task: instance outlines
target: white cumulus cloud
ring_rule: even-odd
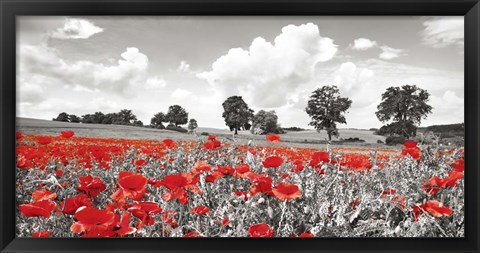
[[[359,38],[354,40],[354,44],[350,47],[355,50],[367,50],[376,46],[377,46],[377,42],[366,38]]]
[[[177,72],[189,72],[190,70],[190,65],[185,61],[181,61],[180,64],[177,69]]]
[[[281,32],[272,43],[261,37],[255,38],[248,49],[236,48],[229,49],[228,53],[218,58],[212,65],[212,70],[197,74],[198,78],[205,79],[216,91],[221,92],[224,96],[241,95],[247,102],[262,108],[271,108],[286,105],[288,101],[288,94],[294,91],[302,85],[312,81],[317,63],[329,61],[337,51],[337,47],[330,38],[321,36],[317,25],[310,23],[297,26],[289,25],[282,28]]]
[[[192,92],[184,89],[179,88],[177,89],[173,92],[172,92],[171,96],[172,98],[183,99],[187,97],[192,94]]]
[[[455,45],[463,47],[464,43],[464,17],[436,17],[434,18],[429,18],[423,22],[424,29],[422,32],[423,37],[422,42],[426,45],[436,48],[442,48],[451,45]]]
[[[103,32],[104,29],[95,25],[94,23],[85,19],[71,18],[65,18],[64,26],[51,33],[51,38],[62,39],[87,39],[94,35],[98,33]]]
[[[406,55],[402,49],[397,49],[386,46],[381,46],[382,53],[379,54],[379,58],[386,60],[389,60],[397,58],[401,56]]]

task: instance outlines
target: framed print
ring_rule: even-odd
[[[258,252],[425,252],[478,252],[478,196],[479,23],[479,1],[337,1],[265,1],[261,2],[173,1],[17,1],[3,0],[2,6],[1,115],[1,252],[118,252],[224,252],[235,251]]]

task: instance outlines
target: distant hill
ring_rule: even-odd
[[[463,136],[465,131],[464,124],[465,123],[459,123],[457,124],[437,125],[428,126],[428,127],[419,128],[418,131],[423,132],[432,132],[436,134],[443,134],[448,133]]]

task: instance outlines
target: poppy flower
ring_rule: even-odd
[[[325,163],[330,161],[330,156],[328,152],[319,151],[314,153],[310,162],[309,165],[313,167],[318,167],[321,163]]]
[[[217,148],[221,146],[221,142],[217,140],[213,140],[211,141],[206,142],[202,145],[207,149],[213,149]]]
[[[216,135],[209,135],[208,138],[209,142],[210,141],[216,140]]]
[[[455,170],[454,170],[450,172],[449,173],[448,177],[444,179],[444,184],[446,188],[446,186],[453,187],[457,186],[457,181],[462,178],[464,177],[463,173],[459,171]]]
[[[97,196],[106,189],[106,186],[104,182],[98,177],[93,177],[90,175],[86,175],[88,176],[83,176],[79,177],[79,182],[80,182],[79,186],[76,187],[76,189],[86,194],[90,197],[92,198]]]
[[[127,212],[123,212],[122,215],[121,220],[117,221],[113,225],[112,229],[112,233],[116,236],[123,236],[135,233],[138,230],[134,227],[130,227],[130,223],[131,219],[130,214]],[[115,216],[118,217],[118,215]]]
[[[251,181],[250,189],[250,193],[253,197],[254,196],[259,193],[264,193],[269,195],[273,195],[272,190],[272,183],[273,181],[271,177],[267,174],[261,174],[251,173],[250,175],[249,173],[249,178]]]
[[[162,195],[162,199],[166,201],[174,200],[178,200],[182,204],[188,204],[188,194],[187,190],[197,194],[201,194],[201,191],[196,184],[197,184],[200,179],[199,175],[194,176],[189,173],[181,173],[179,174],[174,174],[165,176],[162,181],[162,186],[168,189],[168,192]]]
[[[89,197],[85,194],[81,194],[74,197],[68,198],[60,203],[60,212],[64,212],[62,213],[67,214],[73,215],[80,207],[93,207],[93,203],[90,201]]]
[[[443,206],[443,204],[436,200],[430,200],[423,204],[419,206],[419,207],[424,210],[430,214],[435,217],[449,216],[452,214],[452,210],[448,207],[447,206]]]
[[[176,215],[175,211],[169,210],[167,211],[166,211],[161,214],[163,222],[167,223],[172,227],[174,228],[178,226],[177,222],[174,219]]]
[[[32,235],[33,238],[44,238],[49,237],[52,233],[52,231],[48,230],[44,230],[46,231],[42,231],[34,232]]]
[[[262,163],[265,168],[276,168],[282,165],[284,160],[283,159],[283,158],[276,156],[272,156],[267,158]]]
[[[129,204],[129,206],[127,210],[131,212],[133,215],[141,220],[137,225],[138,230],[139,229],[145,225],[149,226],[154,224],[155,222],[154,218],[150,215],[158,214],[162,212],[162,208],[159,207],[158,203],[152,202],[138,202],[130,206]]]
[[[32,197],[34,202],[38,202],[44,200],[54,200],[57,196],[57,194],[49,191],[45,189],[40,189],[42,190],[37,190],[32,193]]]
[[[92,207],[82,207],[77,210],[74,216],[76,222],[71,225],[70,229],[72,233],[78,234],[85,233],[89,237],[97,237],[101,236],[108,230],[110,226],[114,224],[115,220],[115,215],[112,211],[106,210],[97,209]]]
[[[440,178],[436,176],[434,176],[428,180],[427,183],[422,186],[422,187],[428,194],[433,195],[437,193],[438,193],[441,188],[444,188],[445,180]]]
[[[197,232],[193,231],[191,232],[190,232],[186,234],[183,235],[183,237],[188,238],[199,238],[204,237]]]
[[[38,144],[42,145],[46,145],[50,143],[51,143],[52,139],[51,137],[45,136],[41,136],[37,138],[37,140]]]
[[[136,161],[135,161],[134,165],[137,169],[141,167],[146,165],[147,163],[145,160],[141,159]]]
[[[162,142],[169,148],[171,149],[175,147],[176,145],[176,144],[173,140],[169,139],[164,139]]]
[[[56,177],[61,177],[63,175],[64,171],[62,170],[56,170],[55,173]]]
[[[52,212],[55,208],[56,207],[56,203],[48,200],[42,200],[42,201],[24,204],[19,205],[19,208],[21,212],[24,216],[31,217],[41,216],[45,218],[49,218]]]
[[[194,164],[194,168],[191,170],[193,174],[194,173],[206,172],[210,171],[212,166],[206,163],[208,162],[204,160],[200,161],[199,161]]]
[[[132,199],[138,201],[142,199],[146,191],[147,179],[144,175],[131,172],[123,171],[119,173],[118,185],[121,187],[116,192],[111,195],[111,198],[117,201],[128,199]]]
[[[20,132],[16,132],[16,140],[19,140],[23,138],[23,134]]]
[[[464,160],[462,159],[458,159],[453,163],[450,165],[456,170],[454,171],[463,172],[464,170]]]
[[[249,229],[248,230],[250,237],[260,237],[264,238],[269,237],[273,237],[274,233],[274,230],[264,223],[261,223],[257,224],[251,225]]]
[[[248,164],[244,164],[244,163],[236,166],[235,171],[233,176],[237,178],[247,178],[250,172],[250,166]]]
[[[407,208],[406,207],[405,202],[405,196],[403,195],[400,195],[393,197],[391,200],[392,203],[395,204],[399,206],[403,209]]]
[[[218,166],[217,169],[218,172],[220,172],[225,175],[229,175],[230,173],[230,175],[234,173],[235,169],[230,166]]]
[[[266,136],[266,140],[273,143],[277,143],[281,141],[280,139],[280,135],[274,134],[267,134]]]
[[[64,138],[72,138],[70,137],[74,136],[74,131],[68,130],[69,131],[64,131],[60,132],[61,136]]]
[[[302,194],[300,190],[296,185],[286,182],[282,182],[272,188],[272,191],[275,196],[276,197],[281,200],[286,201],[293,199],[298,198],[302,196]]]
[[[230,221],[228,217],[224,217],[226,218],[223,218],[221,222],[223,224],[221,225],[225,227],[229,226]]]
[[[416,142],[414,141],[407,141],[404,143],[404,147],[402,151],[402,155],[405,156],[408,154],[409,155],[415,160],[419,160],[421,157],[421,151]]]
[[[307,232],[303,232],[305,233],[302,233],[297,237],[302,238],[314,238],[315,236],[314,234]]]
[[[363,154],[352,153],[348,153],[343,155],[340,161],[340,164],[354,170],[358,171],[362,171],[369,170],[372,166],[369,155]]]
[[[207,214],[210,210],[209,208],[203,205],[200,206],[192,207],[191,212],[192,215],[196,215]]]
[[[247,201],[248,199],[247,193],[245,192],[240,191],[236,190],[233,191],[233,192],[236,196],[241,197],[243,196],[244,201]]]

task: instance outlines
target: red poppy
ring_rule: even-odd
[[[402,151],[402,155],[405,156],[408,154],[409,155],[415,160],[419,160],[421,157],[421,151],[416,142],[414,141],[407,141],[404,143],[404,147]]]
[[[104,182],[98,177],[93,177],[90,175],[86,175],[88,176],[83,176],[79,177],[79,182],[80,182],[79,186],[76,187],[76,189],[86,194],[90,197],[92,198],[97,196],[106,189],[106,186]]]
[[[343,167],[344,166],[348,167],[357,171],[363,171],[368,170],[372,167],[369,155],[353,153],[347,153],[342,156],[340,163]]]
[[[273,181],[271,177],[267,174],[260,174],[252,173],[248,176],[251,181],[250,189],[250,193],[253,197],[254,196],[258,193],[264,193],[269,195],[273,195],[272,190],[272,183]]]
[[[64,213],[64,214],[68,214],[72,215],[73,214],[81,207],[93,207],[93,203],[90,201],[89,197],[85,194],[81,194],[74,197],[68,198],[60,203],[60,211]]]
[[[133,215],[141,220],[142,221],[138,222],[137,227],[139,229],[145,225],[149,226],[154,224],[155,222],[154,218],[150,215],[158,214],[162,212],[162,208],[159,207],[158,203],[152,202],[139,202],[132,205],[129,205],[128,209]]]
[[[174,219],[176,215],[175,211],[169,210],[167,211],[166,211],[161,214],[163,222],[167,223],[172,227],[174,228],[178,226],[177,222]]]
[[[169,148],[171,149],[175,147],[176,145],[176,144],[173,140],[169,139],[165,139],[164,141],[163,139],[163,144],[164,144]]]
[[[309,165],[313,167],[318,167],[321,163],[325,163],[330,161],[330,156],[328,152],[318,151],[320,152],[315,152],[313,155]]]
[[[260,224],[255,224],[251,226],[250,227],[248,230],[250,237],[273,237],[274,233],[274,230],[264,223],[258,223]]]
[[[217,167],[217,171],[218,171],[225,175],[233,174],[235,170],[235,169],[230,166],[219,166]]]
[[[46,145],[50,143],[51,143],[52,139],[51,137],[45,136],[39,136],[37,139],[38,144],[42,145]]]
[[[457,186],[457,181],[462,178],[464,177],[463,173],[459,171],[455,170],[450,172],[449,173],[448,177],[444,179],[444,185],[446,186],[453,187]]]
[[[56,207],[56,203],[48,200],[44,200],[42,201],[24,204],[19,205],[19,208],[21,212],[24,216],[30,217],[41,216],[47,218],[49,218],[52,212],[55,208]]]
[[[207,149],[213,149],[217,148],[221,146],[221,142],[217,140],[213,140],[211,141],[206,142],[202,145]]]
[[[428,180],[427,183],[422,186],[422,187],[428,194],[433,195],[437,193],[442,188],[445,183],[445,180],[440,178],[436,176],[434,176]]]
[[[267,158],[262,163],[265,168],[276,168],[282,165],[284,160],[283,158],[276,156],[272,156]]]
[[[128,212],[124,212],[123,211],[121,220],[117,220],[118,215],[116,215],[116,223],[115,223],[110,226],[112,230],[112,233],[116,236],[123,236],[135,233],[137,229],[133,227],[130,227],[130,223],[131,219],[130,215]]]
[[[190,232],[186,234],[183,235],[183,237],[188,238],[199,238],[204,237],[197,232],[193,231],[191,232]]]
[[[69,138],[73,136],[74,136],[74,131],[73,131],[67,130],[69,131],[64,131],[60,132],[61,136],[64,138]]]
[[[193,174],[194,173],[206,172],[210,171],[212,166],[206,163],[208,162],[204,160],[200,161],[199,161],[194,164],[194,168],[191,170]]]
[[[452,214],[452,210],[448,207],[447,206],[443,206],[443,204],[436,200],[430,200],[423,204],[419,206],[419,207],[429,213],[433,216],[436,217],[449,216]]]
[[[16,132],[16,140],[19,140],[23,138],[23,134],[20,132]]]
[[[292,163],[297,166],[293,168],[289,171],[294,172],[299,172],[303,171],[304,167],[303,161],[301,160],[296,160]]]
[[[131,172],[123,171],[119,173],[118,185],[121,187],[116,192],[111,195],[111,198],[117,201],[128,199],[132,199],[138,201],[142,199],[146,191],[147,179],[144,175]]]
[[[275,196],[276,197],[281,200],[286,201],[293,199],[298,198],[302,196],[302,194],[300,190],[296,185],[286,182],[282,182],[272,188],[272,191]]]
[[[297,237],[302,238],[314,238],[315,236],[314,234],[307,232],[303,232],[305,233],[302,233]]]
[[[250,166],[248,164],[244,164],[244,163],[236,166],[235,171],[233,176],[237,178],[247,178],[250,173]]]
[[[191,214],[193,215],[197,214],[195,215],[207,214],[210,210],[209,208],[203,205],[199,206],[197,206],[192,208],[191,210]]]
[[[280,139],[280,135],[274,134],[267,134],[266,136],[266,140],[273,143],[277,143],[281,141]]]
[[[208,137],[208,141],[209,140],[211,141],[216,140],[216,136],[214,135],[209,135]]]
[[[224,217],[226,218],[223,218],[221,224],[222,222],[222,226],[226,227],[229,226],[230,221],[228,217]]]
[[[196,184],[197,184],[200,179],[199,175],[193,176],[189,173],[182,173],[178,174],[174,174],[165,176],[162,181],[162,185],[168,189],[168,192],[162,195],[162,199],[166,201],[174,200],[178,199],[179,203],[184,204],[188,204],[188,194],[187,190],[197,194],[201,194],[201,191]]]
[[[63,175],[64,171],[62,170],[56,170],[55,174],[57,178],[58,177],[61,177]]]
[[[403,195],[400,195],[393,197],[391,200],[392,203],[395,204],[399,206],[403,209],[407,208],[406,207],[405,202],[405,196]]]
[[[148,162],[142,159],[135,161],[134,166],[137,168],[139,168],[146,165],[147,163]]]
[[[450,165],[456,170],[454,171],[463,172],[464,170],[464,160],[462,159],[458,159],[453,163]]]
[[[49,237],[52,233],[52,231],[48,230],[44,230],[46,231],[42,231],[34,232],[32,235],[33,238],[44,238]]]
[[[91,237],[99,237],[106,233],[110,227],[115,221],[115,215],[112,211],[96,209],[92,207],[83,207],[78,209],[74,216],[76,222],[71,225],[70,229],[72,233],[78,234],[85,233],[84,236]]]
[[[32,197],[34,202],[38,202],[44,200],[54,200],[57,196],[57,194],[49,191],[45,189],[40,189],[42,190],[37,190],[32,193]]]

